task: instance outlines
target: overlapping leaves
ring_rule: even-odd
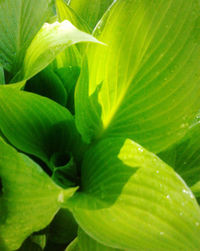
[[[0,160],[0,176],[2,188],[0,198],[0,212],[1,216],[0,223],[0,246],[1,250],[16,250],[29,235],[35,231],[37,231],[47,226],[55,215],[64,199],[73,194],[74,188],[63,191],[63,190],[55,184],[41,168],[24,154],[19,153],[1,139],[0,140],[0,149],[1,153]]]
[[[131,250],[156,250],[159,245],[159,250],[198,250],[199,246],[200,222],[200,209],[192,193],[179,176],[168,166],[153,154],[147,151],[139,145],[128,139],[108,138],[92,146],[84,158],[82,169],[82,180],[81,191],[77,192],[68,202],[77,221],[83,230],[93,238],[105,245],[110,247]]]
[[[0,28],[3,38],[0,42],[0,64],[0,84],[5,84],[4,72],[8,79],[14,76],[13,81],[25,81],[41,71],[56,57],[56,61],[28,83],[26,90],[49,97],[45,98],[32,93],[16,90],[10,86],[0,86],[0,135],[19,150],[42,159],[54,171],[51,178],[34,162],[24,154],[19,153],[1,139],[0,176],[1,185],[0,210],[3,216],[0,221],[0,249],[17,249],[24,239],[32,233],[45,227],[61,207],[69,208],[83,230],[79,229],[78,236],[66,250],[82,251],[147,250],[198,251],[200,244],[200,208],[188,184],[197,197],[200,197],[199,174],[199,124],[189,132],[191,122],[200,106],[199,99],[200,70],[199,21],[199,4],[197,0],[186,1],[180,0],[159,1],[137,0],[118,0],[110,7],[94,31],[94,35],[108,46],[94,44],[88,46],[76,92],[75,118],[78,129],[89,146],[84,145],[77,132],[72,114],[66,109],[68,94],[70,98],[70,110],[74,113],[73,98],[74,88],[78,75],[83,53],[75,46],[65,52],[67,46],[83,41],[98,42],[95,38],[75,28],[71,23],[62,20],[67,16],[82,30],[92,30],[112,1],[70,0],[68,4],[60,0],[56,1],[59,21],[52,24],[46,24],[37,32],[50,12],[50,2],[41,1],[40,7],[45,7],[40,20],[36,14],[33,1],[6,1],[0,2],[0,20],[9,18],[3,13],[10,8],[11,21],[5,22]],[[72,170],[77,176],[76,181],[81,187],[74,195],[76,188],[64,189],[53,183],[52,178],[59,183]],[[159,152],[174,144],[178,144],[160,155],[174,170],[156,156],[141,146],[143,145],[153,152]],[[60,242],[62,235],[55,235],[52,239],[56,242]],[[67,244],[75,237],[76,227],[74,232],[67,240]],[[43,81],[46,86],[53,87],[45,93],[45,86],[40,86]],[[56,161],[56,156],[64,156],[64,165],[63,159]],[[33,30],[28,35],[28,30],[34,22]],[[55,218],[50,227],[58,223]],[[9,47],[4,44],[6,40],[10,41]],[[11,35],[6,32],[7,28],[11,30]],[[187,134],[181,143],[177,142]],[[11,72],[10,77],[4,69]],[[21,25],[22,19],[28,20]],[[25,9],[28,14],[24,19]],[[176,172],[184,178],[185,183]],[[29,15],[34,8],[33,16]],[[36,0],[35,7],[40,4]],[[63,234],[68,232],[63,228]],[[67,184],[74,184],[65,180]]]

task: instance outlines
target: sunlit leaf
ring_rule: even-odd
[[[83,230],[79,228],[78,235],[77,248],[80,248],[76,251],[80,250],[81,251],[121,251],[118,249],[114,249],[110,247],[107,247],[99,243],[93,239],[88,236]]]
[[[0,209],[1,213],[0,226],[0,235],[2,239],[0,246],[3,245],[9,250],[14,250],[20,247],[22,243],[32,232],[37,231],[45,227],[52,219],[58,210],[60,202],[59,200],[63,195],[62,189],[55,185],[39,166],[26,156],[17,152],[12,147],[5,143],[0,138],[0,149],[1,153],[0,160],[0,177],[3,189],[0,199]]]
[[[124,249],[133,250],[157,250],[158,246],[160,251],[172,250],[173,251],[182,250],[186,251],[199,249],[200,241],[199,237],[200,233],[200,208],[191,191],[177,173],[157,157],[129,139],[125,140],[122,138],[107,138],[92,146],[85,155],[82,167],[82,175],[81,190],[74,195],[68,202],[77,221],[82,229],[93,238],[107,246]]]
[[[69,21],[75,26],[79,29],[88,33],[92,32],[91,31],[90,28],[84,19],[79,16],[66,2],[65,0],[56,0],[56,7],[59,21],[69,20],[67,21]],[[88,6],[85,5],[85,10]],[[80,2],[79,3],[80,5]]]
[[[87,23],[92,31],[100,19],[109,7],[114,0],[73,0],[69,1],[69,6]]]
[[[85,140],[89,141],[95,138],[99,138],[105,135],[114,137],[121,136],[130,138],[154,152],[158,152],[168,147],[183,137],[187,131],[190,123],[200,106],[200,66],[199,23],[200,9],[197,0],[185,1],[171,1],[125,0],[118,0],[107,13],[96,28],[94,34],[99,40],[104,42],[108,46],[89,46],[86,59],[81,73],[76,91],[76,113],[77,125]]]
[[[16,79],[28,79],[35,75],[43,69],[50,63],[52,62],[59,53],[69,46],[79,42],[99,42],[95,38],[90,35],[79,30],[68,21],[67,20],[60,23],[56,22],[52,24],[45,23],[38,33],[36,35],[27,50],[21,71],[17,74],[13,81]]]

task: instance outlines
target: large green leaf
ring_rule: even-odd
[[[75,143],[77,135],[73,117],[67,109],[47,98],[31,93],[14,89],[9,85],[0,87],[0,128],[5,137],[17,148],[27,153],[32,154],[40,158],[46,162],[50,162],[52,157],[55,154],[66,154],[77,144]]]
[[[0,43],[0,62],[6,70],[10,71],[14,71],[18,70],[18,67],[22,60],[26,50],[30,44],[33,38],[41,27],[49,15],[51,11],[52,5],[52,0],[4,0],[0,0],[0,32],[1,36]]]
[[[69,2],[69,6],[85,21],[90,28],[92,31],[96,25],[105,12],[114,0],[71,0],[67,2]]]
[[[56,185],[39,166],[26,156],[20,153],[0,139],[0,178],[3,189],[0,198],[0,212],[1,216],[0,223],[0,236],[1,240],[0,245],[0,250],[16,250],[29,235],[33,232],[41,229],[48,225],[60,207],[60,206],[64,199],[73,194],[75,187],[67,190],[63,190]]]
[[[173,251],[182,250],[186,251],[191,250],[199,250],[200,241],[199,237],[200,233],[200,208],[191,191],[176,172],[157,157],[129,139],[125,140],[122,138],[107,138],[92,146],[85,155],[82,167],[82,175],[81,190],[74,195],[68,202],[75,217],[81,228],[93,238],[105,245],[117,248],[132,250],[145,251],[152,251],[156,250],[163,251],[169,250]]]
[[[13,81],[25,79],[29,79],[30,78],[39,72],[43,69],[55,59],[55,57],[67,47],[79,42],[99,42],[95,38],[90,35],[79,30],[68,21],[66,20],[60,23],[57,21],[51,24],[45,23],[38,33],[36,35],[32,41],[26,52],[22,68],[18,74],[14,77]]]
[[[76,91],[76,99],[77,125],[85,140],[101,137],[104,135],[129,137],[152,151],[159,152],[183,137],[188,128],[190,121],[200,106],[200,71],[199,20],[199,4],[197,0],[186,1],[182,0],[157,1],[140,0],[118,0],[107,13],[96,28],[94,35],[109,46],[89,46],[86,58]]]

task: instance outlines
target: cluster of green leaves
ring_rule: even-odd
[[[200,251],[200,129],[199,117],[200,105],[200,0],[68,0],[0,0],[0,193],[0,251],[42,251],[118,251],[180,251]]]

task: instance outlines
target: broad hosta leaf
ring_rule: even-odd
[[[85,155],[82,167],[82,179],[81,190],[74,195],[68,202],[77,221],[82,229],[93,238],[105,245],[115,248],[143,251],[152,251],[156,250],[163,251],[169,250],[173,251],[182,250],[186,251],[191,250],[199,250],[200,241],[199,237],[200,233],[200,208],[191,191],[175,171],[163,162],[157,157],[129,139],[125,140],[121,138],[107,138],[92,146]]]
[[[159,152],[183,137],[187,130],[191,119],[199,108],[200,80],[200,70],[199,22],[199,4],[197,0],[186,1],[182,0],[157,1],[140,0],[118,0],[95,29],[94,35],[109,46],[89,46],[87,53],[88,66],[85,61],[76,92],[77,126],[86,140],[104,135],[129,137],[152,151]],[[95,94],[97,98],[91,98]]]
[[[41,27],[49,15],[51,11],[52,5],[52,0],[13,0],[0,0],[0,32],[1,36],[0,45],[0,61],[4,68],[9,71],[13,71],[17,70],[19,64],[23,58],[26,50],[33,38]]]
[[[93,239],[88,236],[84,231],[79,228],[78,235],[77,248],[78,249],[74,251],[121,251],[118,249],[114,249],[110,247],[107,247],[99,243]]]
[[[160,157],[174,168],[184,180],[187,184],[189,186],[193,186],[196,182],[200,181],[200,124],[198,123],[192,127],[186,135],[184,139],[179,143],[178,143],[169,149],[161,153],[160,152]]]
[[[45,23],[44,25],[34,38],[27,50],[24,61],[22,71],[15,77],[18,79],[29,79],[43,69],[50,63],[52,62],[59,53],[69,46],[79,42],[99,42],[95,38],[90,35],[79,30],[68,21],[67,20],[60,23],[56,22],[52,24]]]
[[[52,219],[58,210],[63,197],[63,191],[56,185],[52,181],[43,171],[39,166],[26,156],[18,152],[0,139],[0,177],[3,188],[0,200],[0,209],[1,213],[0,226],[0,235],[2,240],[0,244],[1,245],[7,248],[0,250],[16,250],[22,243],[32,232],[37,231],[45,227]]]
[[[0,87],[0,129],[4,135],[14,146],[23,151],[37,156],[46,162],[49,162],[54,153],[60,153],[64,154],[73,148],[72,141],[75,146],[76,130],[74,124],[73,117],[67,109],[47,98],[35,94],[13,89],[9,85]]]
[[[69,6],[87,23],[92,31],[100,19],[114,0],[71,0],[67,2],[69,2]]]

